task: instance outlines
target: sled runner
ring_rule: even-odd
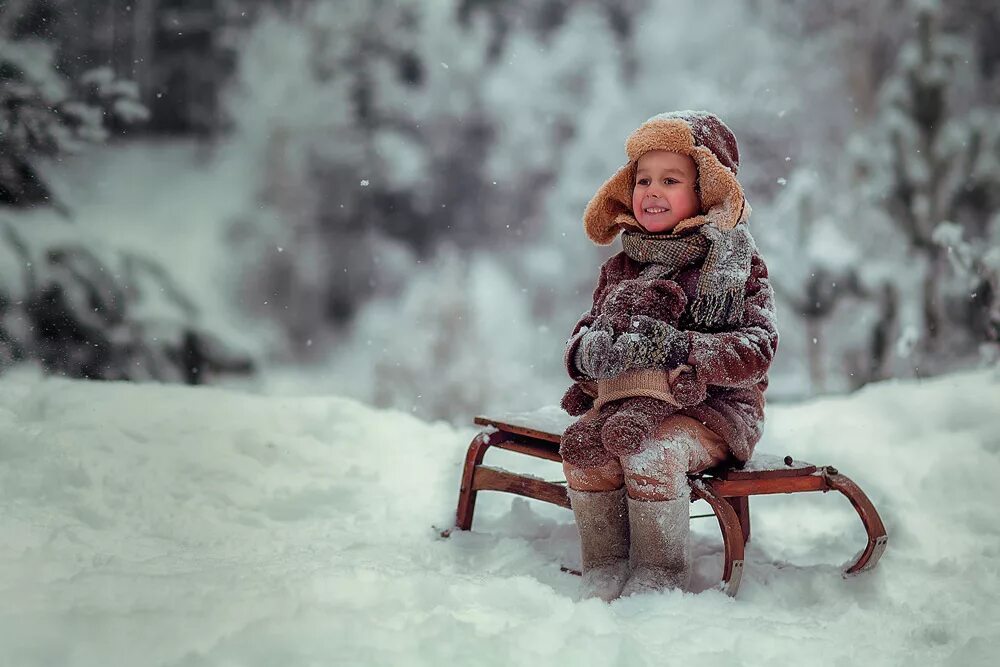
[[[689,476],[692,502],[699,499],[706,501],[712,509],[721,529],[725,556],[721,587],[729,596],[735,596],[740,585],[744,563],[744,548],[750,537],[749,496],[836,490],[845,495],[859,515],[868,535],[867,545],[853,563],[845,569],[844,575],[852,575],[874,568],[887,546],[887,533],[878,513],[863,491],[850,479],[831,466],[817,466],[787,457],[783,458],[757,452],[743,468],[718,468]],[[460,530],[471,530],[477,493],[486,490],[510,493],[570,508],[567,492],[562,484],[482,464],[484,457],[490,446],[560,463],[559,444],[562,432],[572,419],[567,415],[541,412],[495,418],[477,417],[475,423],[486,428],[475,436],[468,449],[462,475],[455,527]]]

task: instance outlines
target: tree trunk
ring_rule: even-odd
[[[923,282],[923,308],[925,335],[925,352],[929,355],[933,355],[940,350],[941,338],[946,319],[941,298],[940,287],[947,270],[947,260],[944,250],[935,244],[929,252],[929,264]]]
[[[141,97],[145,101],[147,97],[154,94],[152,87],[152,72],[154,56],[155,21],[159,0],[132,0],[132,25],[133,57],[130,71],[131,77],[139,87]]]
[[[821,347],[821,319],[814,317],[805,317],[807,337],[807,345],[812,393],[817,395],[825,390],[825,375],[823,367],[823,359]]]
[[[873,330],[871,340],[869,354],[869,364],[866,382],[874,382],[890,378],[889,366],[892,355],[893,344],[897,337],[898,325],[899,295],[897,289],[890,283],[885,283],[878,295],[878,303],[879,317]]]

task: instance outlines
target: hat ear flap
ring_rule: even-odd
[[[640,229],[632,210],[632,197],[635,175],[635,163],[631,162],[624,165],[610,178],[604,183],[587,205],[584,214],[584,226],[586,234],[595,244],[606,245],[612,243],[622,229],[628,227]]]
[[[735,175],[729,168],[725,167],[711,150],[703,146],[693,148],[691,155],[695,162],[698,170],[699,195],[705,219],[701,224],[705,222],[712,223],[722,229],[731,229],[749,218],[750,208],[746,201],[744,193]]]

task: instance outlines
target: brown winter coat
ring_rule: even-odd
[[[583,394],[598,395],[596,404],[629,396],[645,396],[664,401],[681,413],[701,422],[726,440],[734,459],[748,461],[761,434],[768,370],[777,346],[773,294],[765,264],[753,246],[744,292],[746,302],[736,323],[725,330],[708,331],[693,322],[690,311],[697,298],[701,264],[697,262],[666,277],[679,283],[689,301],[680,322],[690,341],[687,364],[676,368],[658,368],[635,370],[596,384],[581,376],[574,365],[583,327],[589,327],[602,311],[609,294],[620,281],[637,278],[644,265],[621,252],[604,263],[591,310],[577,323],[566,349],[566,366],[576,383],[563,399],[563,406],[574,415],[587,410],[590,399]],[[630,206],[638,158],[651,150],[666,150],[691,156],[697,168],[701,214],[680,222],[670,234],[702,233],[701,227],[708,224],[724,232],[748,222],[751,212],[738,179],[739,150],[734,133],[715,115],[701,111],[678,111],[652,117],[633,132],[625,142],[627,161],[604,183],[586,207],[583,218],[584,231],[592,241],[603,246],[612,243],[622,230],[641,229]],[[571,442],[567,453],[587,460],[591,438]]]
[[[777,347],[778,338],[774,315],[774,297],[766,266],[756,250],[752,256],[750,272],[745,291],[746,299],[743,320],[738,326],[722,331],[702,331],[694,327],[686,331],[691,346],[687,361],[698,384],[705,387],[704,399],[692,405],[682,405],[677,413],[695,418],[725,439],[734,458],[740,461],[748,461],[761,435],[769,367]],[[584,329],[592,324],[614,286],[621,281],[638,277],[643,265],[620,252],[602,265],[598,286],[594,291],[593,307],[578,322],[567,345],[565,359],[568,373],[589,392],[593,393],[592,383],[576,369],[573,362]],[[680,270],[673,279],[684,289],[690,303],[695,300],[696,288],[701,269],[695,265]]]

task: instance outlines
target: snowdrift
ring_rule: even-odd
[[[889,548],[875,572],[844,580],[838,568],[864,545],[864,530],[839,494],[753,498],[754,532],[740,595],[735,601],[713,589],[721,567],[722,542],[713,519],[694,522],[695,594],[668,593],[604,603],[575,600],[576,579],[558,567],[578,564],[576,531],[567,510],[497,494],[482,493],[474,531],[441,539],[437,531],[452,524],[463,451],[474,432],[334,397],[263,397],[213,388],[72,382],[18,375],[0,381],[0,628],[0,663],[7,665],[429,665],[452,664],[701,665],[846,664],[984,664],[1000,650],[1000,520],[997,515],[1000,468],[1000,376],[984,370],[922,382],[889,382],[846,396],[771,407],[763,451],[836,466],[858,482],[876,504],[890,532]],[[486,462],[559,479],[559,466],[493,451]]]

